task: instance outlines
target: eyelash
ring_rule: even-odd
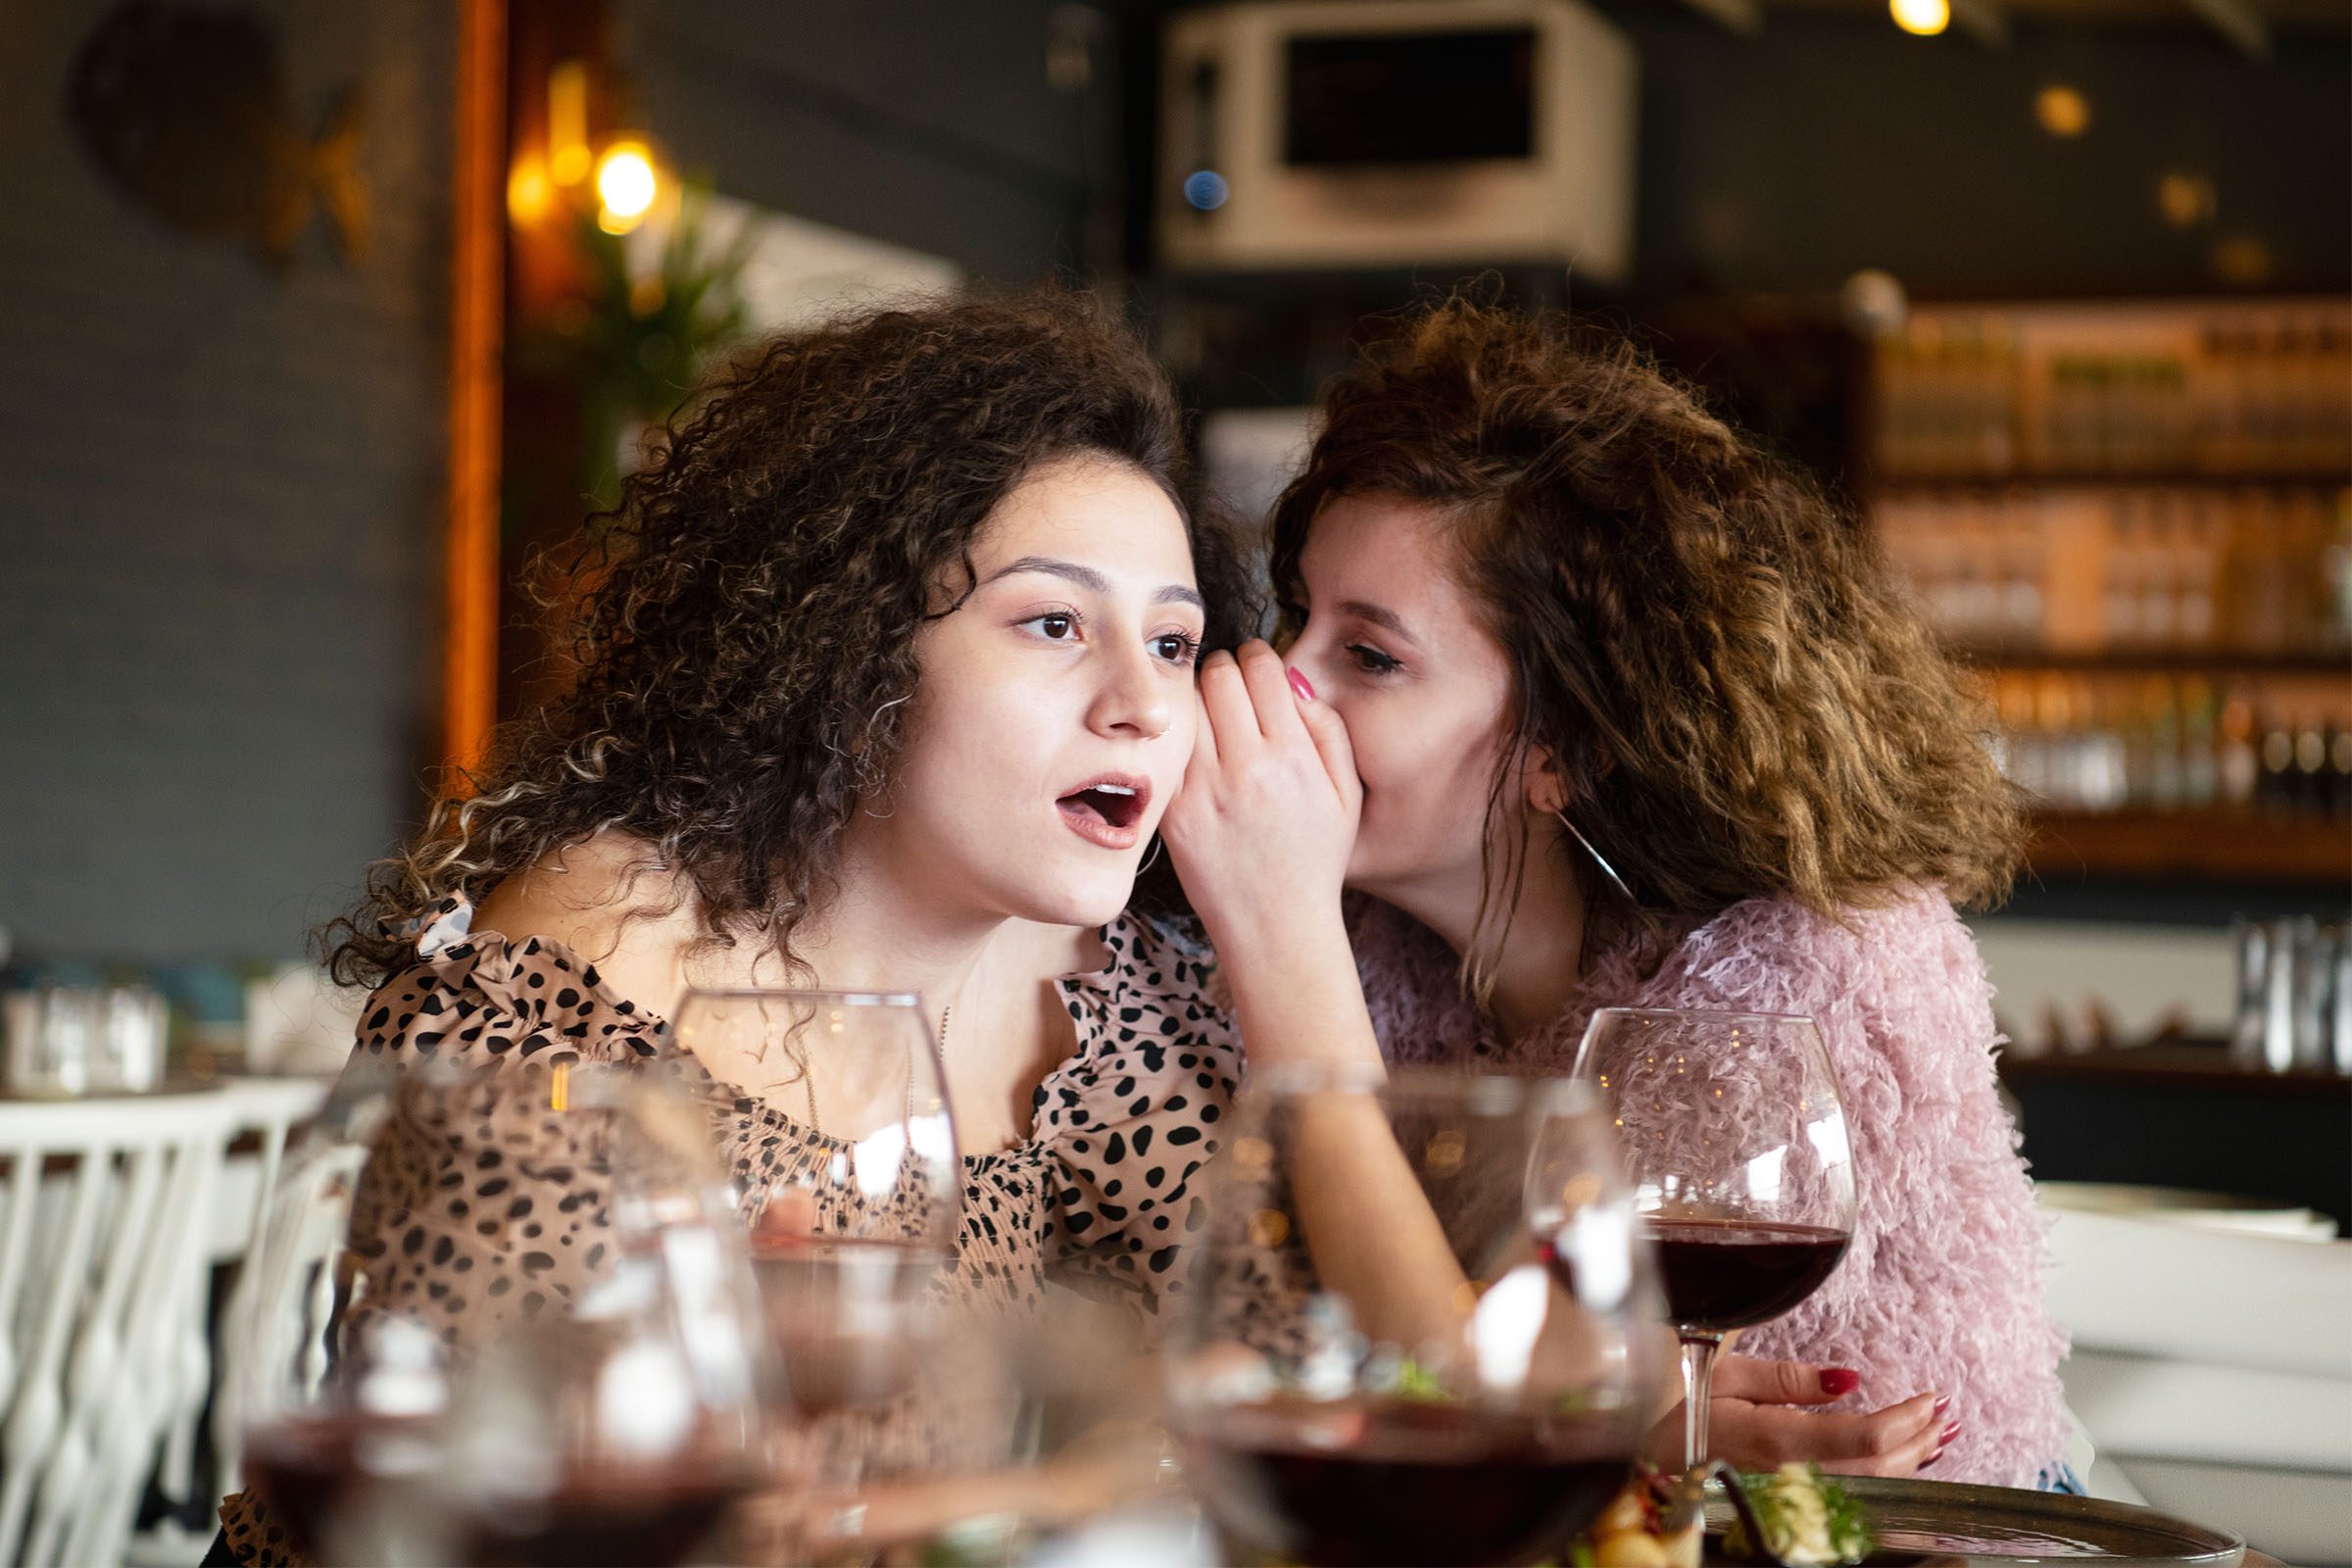
[[[1170,663],[1180,667],[1190,667],[1197,662],[1200,653],[1200,640],[1188,632],[1161,632],[1147,640],[1153,645],[1176,643],[1179,652],[1173,657],[1162,655]],[[1020,626],[1034,626],[1046,621],[1067,622],[1072,628],[1084,628],[1084,618],[1070,611],[1053,611],[1031,615],[1015,623]],[[1065,641],[1066,637],[1046,637],[1049,642]]]
[[[1344,650],[1354,658],[1361,672],[1375,677],[1390,674],[1402,667],[1400,662],[1378,650],[1362,644],[1347,644]]]

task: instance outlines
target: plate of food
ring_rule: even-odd
[[[1830,1477],[1806,1464],[1742,1475],[1717,1463],[1683,1478],[1645,1474],[1625,1490],[1593,1526],[1574,1556],[1579,1568],[1700,1568],[1703,1563],[1774,1563],[1795,1568],[1963,1568],[2084,1563],[2235,1568],[2246,1555],[2242,1539],[2141,1506],[2067,1494],[1961,1484]]]

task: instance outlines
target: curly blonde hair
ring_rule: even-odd
[[[413,956],[399,929],[454,892],[477,901],[508,876],[609,829],[632,835],[690,891],[710,943],[760,942],[801,971],[790,943],[797,926],[827,900],[844,831],[860,806],[887,793],[917,683],[916,633],[972,590],[971,549],[991,510],[1030,469],[1058,457],[1093,453],[1133,466],[1179,503],[1186,477],[1178,408],[1165,375],[1137,337],[1087,295],[1053,290],[865,312],[774,339],[717,374],[588,547],[591,588],[576,620],[576,680],[541,711],[506,727],[467,798],[443,801],[415,842],[372,867],[361,906],[320,933],[332,971],[342,983],[377,984]],[[1245,572],[1221,529],[1188,517],[1212,646],[1228,645],[1249,616]]]
[[[1966,906],[2004,898],[2023,851],[2022,802],[1984,746],[1990,721],[1889,579],[1869,533],[1805,478],[1731,429],[1621,339],[1459,299],[1422,310],[1325,391],[1321,435],[1274,512],[1273,581],[1285,625],[1300,623],[1299,557],[1318,512],[1334,496],[1371,493],[1428,505],[1449,522],[1462,576],[1514,669],[1509,743],[1491,789],[1483,929],[1515,900],[1526,839],[1499,831],[1504,783],[1533,747],[1556,759],[1568,787],[1566,813],[1622,874],[1643,910],[1699,919],[1753,896],[1788,896],[1830,917],[1932,884]],[[1473,991],[1501,934],[1464,960]]]

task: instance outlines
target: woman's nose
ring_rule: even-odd
[[[1089,724],[1104,735],[1131,735],[1149,739],[1157,738],[1171,727],[1174,718],[1173,700],[1179,691],[1189,700],[1191,691],[1164,677],[1141,648],[1105,660],[1103,681],[1094,700]]]

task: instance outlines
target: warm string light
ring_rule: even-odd
[[[510,220],[517,225],[535,225],[563,207],[582,205],[593,195],[597,225],[609,234],[625,234],[638,226],[663,198],[666,177],[647,137],[627,130],[608,137],[600,149],[590,141],[591,77],[588,63],[574,59],[554,67],[548,80],[547,143],[544,152],[518,156],[509,175],[507,198]]]
[[[599,223],[608,233],[624,233],[637,226],[656,202],[660,184],[650,149],[640,140],[622,139],[610,144],[596,166],[595,184],[600,201]]]
[[[1921,36],[1934,36],[1942,33],[1950,23],[1950,9],[1948,0],[1889,0],[1890,15],[1897,25],[1907,32]]]

